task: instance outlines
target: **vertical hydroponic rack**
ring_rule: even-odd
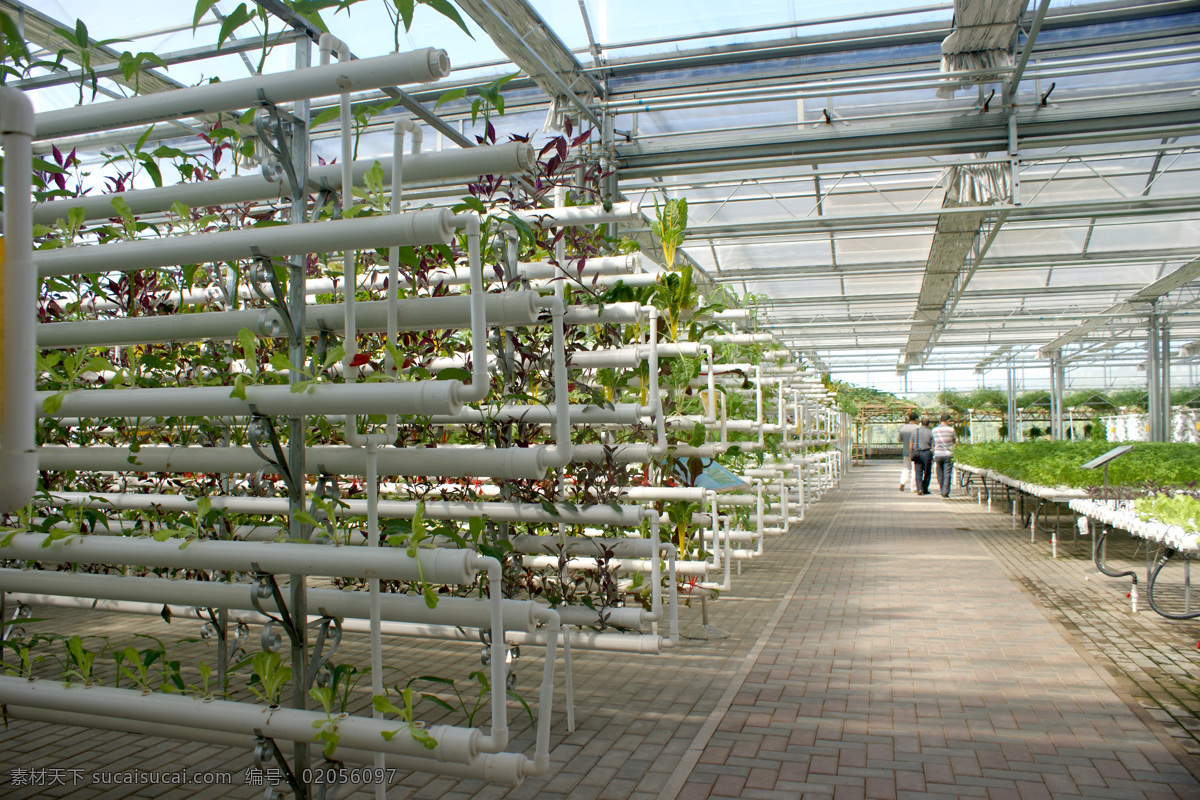
[[[553,725],[574,726],[569,652],[577,647],[656,655],[679,642],[678,594],[736,589],[735,574],[833,485],[848,463],[847,423],[822,386],[729,293],[701,283],[688,263],[657,265],[621,235],[621,225],[653,223],[664,241],[686,229],[686,203],[646,209],[612,196],[607,132],[565,125],[542,143],[484,135],[476,148],[426,150],[427,128],[370,100],[389,87],[433,83],[450,71],[445,53],[434,48],[354,60],[342,41],[295,32],[275,45],[294,49],[294,69],[36,114],[18,91],[0,91],[5,193],[0,425],[4,668],[0,696],[9,716],[253,748],[258,763],[280,765],[295,797],[321,797],[344,762],[512,782],[547,769]],[[386,686],[385,644],[404,639],[484,643],[462,651],[490,708],[484,727],[435,703],[415,708],[412,686]],[[59,625],[50,608],[161,616],[203,638],[193,659],[147,637],[116,641]],[[521,699],[505,693],[519,646],[544,648],[544,666],[524,724]],[[390,122],[390,156],[355,158],[360,133]],[[181,125],[201,129],[185,146],[160,143],[156,131]],[[314,158],[316,135],[339,141],[334,164]],[[408,186],[454,201],[406,202]],[[31,144],[79,142],[64,152]],[[556,675],[565,717],[555,720]],[[31,606],[50,623],[25,624]]]

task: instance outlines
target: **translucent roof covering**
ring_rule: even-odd
[[[469,99],[477,87],[503,74],[523,73],[505,88],[507,114],[491,118],[499,134],[544,136],[553,94],[559,113],[610,121],[612,146],[588,151],[617,169],[619,192],[653,211],[654,198],[687,197],[690,214],[684,252],[715,282],[761,298],[780,342],[844,378],[892,389],[993,381],[971,368],[1002,346],[1030,383],[1045,382],[1044,345],[1098,317],[1108,323],[1063,346],[1070,382],[1144,380],[1135,367],[1145,356],[1145,314],[1109,313],[1113,306],[1200,256],[1200,13],[1189,2],[1052,2],[1029,47],[1039,3],[1029,3],[1019,27],[994,33],[1015,46],[998,67],[946,74],[940,44],[953,30],[953,3],[670,0],[501,0],[459,6],[471,37],[434,9],[418,5],[412,31],[398,29],[383,0],[366,0],[322,19],[360,58],[429,45],[447,49],[455,71],[439,85],[409,90],[430,111],[448,88],[470,87],[468,99],[440,105],[434,112],[469,144],[482,127],[470,120]],[[212,52],[221,23],[209,12],[193,34],[192,2],[29,0],[27,7],[71,27],[81,17],[93,40],[114,39],[111,49],[154,52],[171,62],[155,73],[180,85],[294,68],[291,47],[237,46],[237,39],[262,40],[262,20],[237,30],[220,55]],[[1196,286],[1189,280],[1157,300],[1179,346],[1200,339]],[[78,84],[31,87],[38,109],[64,108],[80,101]],[[528,47],[505,46],[502,27],[537,21]],[[981,187],[964,207],[948,188],[965,173]],[[388,153],[388,138],[368,131],[359,145],[364,156]],[[105,77],[95,102],[130,91]],[[573,64],[574,79],[551,74],[550,63]],[[480,5],[506,10],[499,21],[473,9]],[[270,36],[288,30],[278,18],[268,15]],[[1193,360],[1179,356],[1177,375],[1190,375]],[[215,12],[233,14],[239,3],[219,0]],[[379,127],[405,111],[398,106],[379,116]],[[455,146],[452,137],[431,130],[440,147]],[[315,153],[333,158],[323,141],[317,129]],[[923,319],[933,332],[914,334]],[[623,233],[647,235],[646,225]]]

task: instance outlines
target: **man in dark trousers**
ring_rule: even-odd
[[[922,419],[921,424],[912,435],[912,459],[917,485],[917,493],[923,495],[929,495],[929,485],[931,477],[933,456],[932,452],[933,442],[933,436],[928,419]]]
[[[914,410],[908,414],[908,422],[899,429],[898,438],[902,446],[901,458],[902,468],[899,487],[900,491],[904,491],[909,487],[912,465],[912,449],[911,445],[913,435],[919,427],[917,423],[919,416]]]

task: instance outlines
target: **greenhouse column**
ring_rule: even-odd
[[[1016,414],[1015,378],[1013,361],[1010,357],[1007,370],[1007,398],[1006,417],[1008,433],[1008,441],[1015,442],[1019,440],[1018,424]]]
[[[1062,407],[1064,391],[1064,372],[1061,349],[1056,349],[1051,353],[1050,364],[1051,412],[1051,438],[1055,441],[1061,441],[1065,438],[1064,433],[1062,414]]]
[[[1146,364],[1148,425],[1147,441],[1160,442],[1166,440],[1166,425],[1162,411],[1162,397],[1163,393],[1160,342],[1160,315],[1152,307],[1148,319]]]
[[[1171,441],[1173,436],[1170,369],[1171,365],[1171,353],[1169,319],[1165,314],[1160,317],[1160,369],[1162,390],[1160,398],[1161,402],[1164,436],[1163,441]]]
[[[1167,315],[1153,313],[1150,325],[1157,323],[1158,352],[1156,381],[1158,385],[1157,400],[1159,431],[1160,437],[1156,441],[1172,441],[1172,410],[1170,388],[1170,364],[1171,360],[1169,324]]]

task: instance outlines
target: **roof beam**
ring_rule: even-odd
[[[1024,48],[1012,75],[1005,89],[1003,96],[1010,104],[1015,100],[1016,92],[1023,74],[1033,50],[1035,42],[1049,7],[1051,0],[1042,0],[1037,10],[1029,31]]]
[[[956,207],[933,211],[891,212],[857,215],[832,215],[795,219],[784,219],[734,224],[689,225],[687,238],[726,240],[800,234],[824,234],[830,231],[876,231],[936,227],[942,217],[965,215],[969,217],[979,215],[979,209],[972,207]],[[1200,193],[1167,197],[1141,196],[1108,200],[1082,201],[1018,206],[1003,204],[989,206],[987,211],[994,213],[1008,212],[1007,223],[1073,219],[1131,217],[1160,214],[1186,214],[1200,211]]]
[[[1110,317],[1117,316],[1144,315],[1147,311],[1144,306],[1154,303],[1161,297],[1179,288],[1200,276],[1200,257],[1185,264],[1173,272],[1147,285],[1124,301],[1114,304],[1099,316],[1090,318],[1040,348],[1038,354],[1040,358],[1048,358],[1053,351],[1058,350],[1068,344],[1079,340],[1108,323]]]
[[[603,95],[603,89],[584,69],[577,59],[526,0],[458,0],[458,4],[483,30],[514,64],[527,74],[549,97],[571,104],[598,129],[604,126],[588,104]]]
[[[993,176],[991,171],[977,177],[970,167],[955,167],[950,170],[946,195],[943,201],[943,210],[973,209],[970,213],[940,214],[930,249],[908,340],[903,350],[901,365],[920,365],[936,343],[966,286],[1009,213],[1006,209],[992,226],[988,235],[981,242],[981,231],[989,213],[988,204],[1002,199],[998,194],[1001,188],[978,178]],[[977,255],[967,263],[973,249]]]
[[[60,35],[54,32],[54,28],[73,29],[74,25],[65,23],[43,14],[18,0],[0,0],[0,10],[9,14],[15,22],[19,16],[23,22],[23,35],[28,42],[54,54],[64,49],[64,59],[78,63],[74,47]],[[126,80],[119,67],[120,53],[112,48],[97,44],[89,37],[91,64],[97,70],[97,76],[101,75],[102,68],[115,67],[115,73],[111,74],[105,68],[104,76],[134,91],[134,82]],[[137,80],[139,93],[144,94],[182,88],[181,84],[150,69],[144,69]],[[210,117],[207,121],[216,121]]]

